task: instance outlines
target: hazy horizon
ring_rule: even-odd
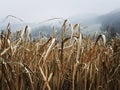
[[[81,14],[83,15],[87,13],[93,13],[99,15],[104,14],[116,9],[120,8],[120,1],[118,0],[109,0],[111,1],[105,0],[91,0],[93,1],[87,0],[49,0],[51,1],[45,0],[18,0],[2,0],[4,1],[0,1],[0,19],[3,18],[4,18],[8,15],[13,15],[18,17],[22,19],[26,22],[31,22],[40,21],[52,18],[67,18],[76,15]]]

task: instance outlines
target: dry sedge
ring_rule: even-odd
[[[80,30],[80,25],[78,24],[72,25],[67,22],[67,20],[65,20],[62,27],[61,40],[57,38],[57,34],[54,27],[54,31],[53,36],[50,37],[45,40],[41,38],[43,37],[38,37],[38,40],[34,41],[33,40],[31,35],[29,26],[26,26],[25,30],[23,30],[22,34],[19,32],[13,33],[10,27],[10,22],[8,25],[6,33],[1,33],[0,42],[0,89],[3,90],[120,90],[120,38],[114,38],[108,41],[108,40],[105,35],[101,34],[102,35],[94,35],[94,39],[88,35],[84,36]],[[69,30],[70,34],[67,34],[67,30]],[[20,36],[18,38],[18,35],[22,35]],[[69,27],[70,29],[67,28]]]

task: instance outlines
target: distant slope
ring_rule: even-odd
[[[108,27],[110,27],[114,29],[113,33],[114,32],[116,32],[120,34],[120,9],[116,9],[118,10],[115,10],[107,14],[103,15],[98,18],[98,20],[102,25],[101,29],[104,31],[108,29]]]
[[[103,31],[109,30],[107,29],[109,28],[112,32],[116,33],[116,32],[120,34],[120,9],[115,9],[117,10],[114,10],[108,13],[103,15],[89,14],[77,15],[70,18],[70,20],[73,24],[76,23],[80,23],[81,26],[86,26],[89,28],[84,29],[83,32],[89,34],[96,32]]]
[[[53,28],[55,28],[56,29],[58,34],[62,33],[61,32],[61,28],[64,21],[65,20],[59,19],[56,19],[52,20],[48,20],[47,22],[47,20],[40,22],[35,25],[34,26],[32,29],[32,33],[33,37],[37,38],[39,35],[40,34],[43,36],[47,36],[45,37],[52,35],[54,31]]]
[[[88,13],[86,14],[82,14],[76,15],[74,16],[69,18],[70,22],[73,24],[79,23],[81,28],[82,33],[87,34],[92,34],[96,32],[99,32],[100,31],[101,23],[98,23],[98,17],[100,16],[94,13]],[[86,28],[83,27],[88,27]]]
[[[75,24],[76,23],[88,25],[94,24],[95,23],[96,25],[96,20],[98,16],[97,14],[93,13],[88,13],[86,14],[80,14],[73,16],[69,18],[67,19],[69,19],[71,23]]]
[[[82,33],[87,34],[85,33],[89,34],[93,34],[95,32],[100,32],[98,31],[102,30],[104,31],[108,29],[108,26],[112,27],[112,30],[114,27],[114,30],[112,31],[118,32],[120,35],[120,9],[116,9],[118,10],[115,10],[107,14],[99,16],[100,15],[92,14],[82,14],[81,16],[81,14],[73,16],[68,18],[68,22],[73,24],[73,25],[77,23],[79,23],[81,28]],[[22,29],[24,29],[25,25],[28,24],[29,24],[31,28],[32,34],[34,37],[38,37],[40,33],[44,35],[51,35],[53,32],[53,27],[55,27],[59,35],[61,32],[61,28],[64,21],[64,19],[58,19],[52,20],[52,19],[40,22],[32,23],[27,23],[23,22],[19,19],[15,19],[17,18],[10,16],[0,22],[0,30],[6,30],[7,25],[10,21],[11,25],[12,31],[16,31]],[[86,27],[88,28],[83,28]]]

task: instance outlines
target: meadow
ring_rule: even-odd
[[[57,37],[57,33],[54,29],[53,35],[46,39],[43,39],[40,35],[37,40],[34,40],[31,33],[30,32],[25,30],[23,33],[19,32],[17,32],[13,34],[9,25],[8,26],[5,34],[1,33],[0,42],[0,90],[120,90],[120,38],[115,38],[107,39],[105,35],[101,34],[100,35],[94,34],[93,36],[87,35],[83,35],[80,29],[80,24],[70,25],[67,24],[67,20],[65,20],[62,27],[62,32],[59,41]],[[66,35],[69,26],[70,30],[70,35]]]

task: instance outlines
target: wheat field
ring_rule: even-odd
[[[65,20],[62,27],[62,31],[60,39],[60,41],[56,38],[58,33],[54,32],[53,31],[53,35],[45,40],[42,39],[42,37],[38,37],[38,40],[34,41],[31,34],[26,31],[25,30],[21,37],[17,37],[20,32],[16,32],[14,35],[15,40],[14,38],[13,40],[13,32],[11,32],[11,29],[9,23],[8,25],[6,33],[2,34],[1,32],[0,45],[0,90],[120,90],[120,38],[115,38],[108,41],[108,39],[103,34],[91,36],[87,35],[86,36],[82,34],[80,29],[80,25],[78,24],[73,25],[70,30],[71,34],[66,36],[66,34],[68,25],[67,24],[67,20]],[[29,41],[26,39],[29,38]]]

